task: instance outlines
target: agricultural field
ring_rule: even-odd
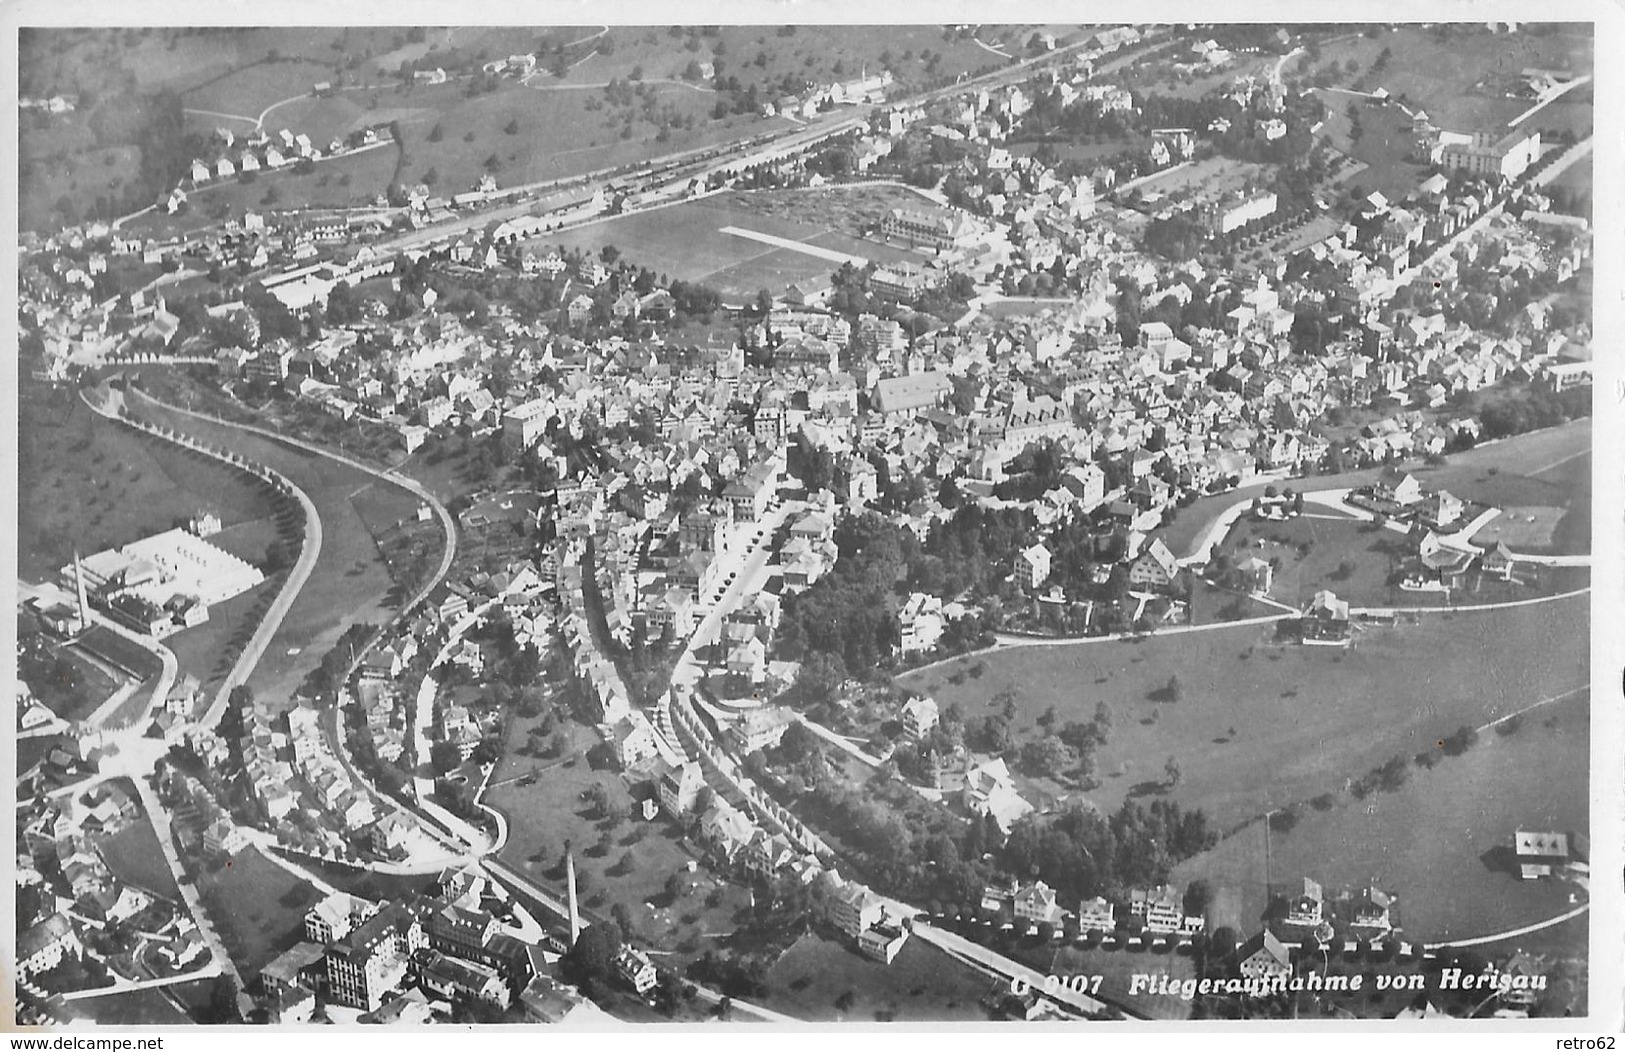
[[[1368,34],[1344,36],[1320,46],[1320,58],[1305,70],[1331,64],[1354,71],[1339,82],[1350,87],[1364,80],[1366,91],[1382,86],[1395,98],[1425,109],[1436,125],[1452,130],[1468,131],[1502,125],[1533,105],[1535,100],[1511,95],[1522,86],[1518,74],[1527,67],[1580,73],[1591,73],[1594,47],[1589,30],[1581,24],[1554,27],[1548,32],[1492,33],[1481,24],[1438,25],[1427,27],[1373,28]],[[1385,47],[1391,54],[1386,68],[1372,73],[1372,68]]]
[[[303,915],[321,897],[315,889],[264,857],[257,848],[250,847],[232,857],[230,863],[198,877],[197,884],[202,901],[221,939],[248,983],[260,969],[302,937]]]
[[[290,166],[274,171],[260,171],[249,181],[241,177],[206,184],[190,194],[186,216],[154,216],[150,222],[165,229],[185,229],[188,223],[202,225],[251,209],[349,207],[372,205],[377,197],[386,192],[398,165],[399,149],[388,141],[337,157],[317,161],[311,171],[302,173]]]
[[[730,302],[746,300],[764,286],[771,288],[775,279],[785,284],[825,277],[838,267],[833,261],[722,232],[723,227],[736,227],[868,259],[888,262],[910,257],[906,250],[856,238],[837,230],[762,214],[729,205],[732,194],[717,198],[689,202],[596,223],[537,239],[537,249],[561,245],[595,254],[610,244],[622,251],[627,260],[671,278],[712,284]]]
[[[581,46],[579,50],[596,49],[590,58],[577,58],[574,49],[569,54],[575,63],[560,83],[602,82],[614,77],[627,78],[640,66],[646,79],[680,78],[691,60],[714,63],[721,75],[737,77],[741,91],[753,86],[770,98],[786,77],[821,83],[890,71],[901,86],[917,88],[936,81],[951,81],[963,73],[1004,66],[1009,61],[980,47],[969,33],[954,33],[939,25],[799,25],[792,27],[737,25],[702,29],[671,30],[666,27],[615,27],[603,38]],[[1026,43],[1032,27],[1010,27],[1008,38]]]
[[[1506,97],[1522,68],[1562,69],[1578,74],[1591,73],[1594,45],[1588,28],[1579,24],[1542,34],[1523,32],[1509,35],[1493,34],[1480,26],[1456,27],[1442,33],[1436,30],[1404,29],[1380,36],[1378,42],[1392,51],[1389,69],[1376,78],[1393,96],[1405,95],[1425,108],[1440,127],[1463,130],[1506,123],[1533,104],[1533,99]]]
[[[28,384],[19,399],[19,458],[18,551],[20,576],[31,579],[46,578],[71,561],[75,548],[85,555],[167,530],[201,510],[213,511],[227,526],[260,519],[270,513],[271,497],[245,476],[204,457],[180,450],[160,440],[136,436],[131,430],[96,415],[70,391],[45,391]]]
[[[1018,742],[1039,733],[1035,720],[1052,704],[1062,719],[1088,719],[1102,700],[1116,713],[1111,739],[1095,754],[1102,784],[1087,797],[1102,810],[1115,809],[1123,799],[1163,793],[1163,763],[1172,754],[1183,774],[1170,796],[1182,804],[1200,805],[1220,829],[1343,786],[1346,780],[1468,725],[1478,725],[1587,682],[1588,596],[1584,594],[1528,606],[1471,613],[1427,614],[1393,628],[1361,627],[1346,651],[1277,643],[1274,624],[1214,628],[1135,641],[1094,641],[1002,648],[898,678],[901,686],[931,694],[943,706],[958,701],[969,720],[984,715],[997,692],[1014,690],[1019,706],[1010,731]],[[951,673],[981,661],[984,675],[955,684]]]
[[[1433,768],[1413,767],[1404,785],[1395,792],[1377,792],[1362,801],[1340,796],[1323,811],[1307,807],[1291,832],[1274,831],[1271,838],[1272,880],[1278,890],[1307,875],[1331,889],[1372,883],[1398,896],[1406,934],[1429,942],[1478,936],[1538,922],[1571,909],[1570,885],[1546,881],[1523,881],[1507,867],[1508,844],[1515,829],[1588,831],[1589,701],[1584,694],[1525,714],[1512,734],[1484,732],[1476,746],[1460,756],[1442,758]],[[1174,878],[1182,883],[1199,878],[1226,889],[1209,923],[1254,929],[1265,907],[1263,828],[1257,822],[1175,868]],[[1515,941],[1530,950],[1545,932]],[[1570,946],[1574,932],[1553,933]]]
[[[890,966],[861,954],[854,945],[810,933],[802,936],[779,957],[765,976],[770,991],[760,1002],[766,1007],[810,1022],[922,1022],[985,1021],[990,1017],[980,1002],[996,982],[918,938],[909,939]]]

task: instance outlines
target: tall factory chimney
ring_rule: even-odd
[[[569,946],[573,948],[579,938],[581,927],[577,893],[577,884],[572,850],[569,841],[566,841],[566,871],[569,920]]]
[[[82,630],[89,627],[90,621],[90,616],[83,568],[79,552],[75,548],[74,563],[77,598],[77,615]]]

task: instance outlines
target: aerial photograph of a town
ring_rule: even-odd
[[[1247,1020],[1583,1020],[1618,992],[1590,989],[1594,22],[23,27],[17,34],[15,889],[15,1023],[61,1029],[208,1024],[897,1024]]]

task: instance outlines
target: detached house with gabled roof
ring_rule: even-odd
[[[1016,580],[1025,587],[1037,589],[1049,578],[1051,569],[1051,553],[1042,543],[1036,543],[1016,554],[1014,569]]]
[[[936,702],[929,697],[914,697],[905,702],[901,710],[901,719],[905,732],[916,739],[922,738],[933,730],[938,725],[939,711]]]
[[[1309,607],[1299,620],[1300,638],[1305,644],[1336,645],[1346,645],[1350,636],[1349,604],[1329,590],[1321,590],[1315,594]]]
[[[1292,972],[1290,953],[1285,944],[1266,928],[1246,942],[1237,952],[1238,968],[1244,978],[1257,982],[1273,982],[1288,979]]]
[[[1321,885],[1309,878],[1303,878],[1301,891],[1289,901],[1287,913],[1284,919],[1286,924],[1299,927],[1315,927],[1325,919],[1325,907],[1324,892]]]
[[[1178,561],[1159,536],[1152,539],[1145,549],[1132,563],[1129,573],[1130,585],[1138,587],[1164,589],[1173,585],[1179,573]]]
[[[705,779],[699,764],[690,760],[668,771],[660,780],[658,790],[662,808],[670,815],[681,820],[692,810],[701,789],[705,787]]]
[[[1393,897],[1374,886],[1367,886],[1358,892],[1349,904],[1347,913],[1350,929],[1356,936],[1368,938],[1387,936],[1394,928],[1391,914]]]

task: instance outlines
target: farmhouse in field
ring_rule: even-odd
[[[1315,594],[1310,605],[1298,622],[1301,641],[1306,644],[1323,645],[1346,645],[1350,637],[1349,604],[1329,590],[1321,590]]]
[[[1584,839],[1563,832],[1517,830],[1514,835],[1514,850],[1521,879],[1528,880],[1557,876],[1588,868],[1585,853],[1575,841]]]

